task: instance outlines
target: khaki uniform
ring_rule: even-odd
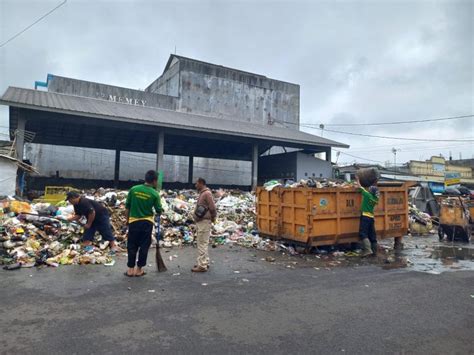
[[[209,264],[209,255],[208,248],[211,231],[212,225],[211,221],[205,219],[199,222],[196,222],[197,234],[196,238],[198,251],[197,265],[200,267],[207,268]]]

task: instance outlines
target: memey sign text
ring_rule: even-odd
[[[113,95],[109,95],[108,98],[109,101],[118,102],[127,104],[136,105],[146,106],[146,100],[138,99],[136,99],[125,97]]]

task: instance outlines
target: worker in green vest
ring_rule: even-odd
[[[151,240],[155,218],[155,214],[160,215],[162,212],[161,199],[159,194],[156,189],[157,187],[158,175],[156,171],[150,170],[145,174],[145,183],[131,188],[127,196],[126,205],[127,221],[129,228],[127,244],[128,260],[127,264],[128,268],[125,275],[129,277],[135,276],[137,277],[144,276],[146,272],[142,269],[146,266],[149,248],[151,244]]]
[[[379,192],[376,186],[371,186],[367,189],[361,186],[359,179],[357,177],[357,184],[362,195],[361,212],[359,231],[359,236],[362,242],[362,257],[373,255],[375,256],[377,252],[377,241],[375,225],[374,209],[379,200]]]

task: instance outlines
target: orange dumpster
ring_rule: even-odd
[[[361,193],[355,188],[275,188],[269,192],[260,186],[257,190],[257,225],[261,235],[303,243],[309,246],[329,245],[349,243],[360,241],[358,236],[360,215]],[[388,185],[379,185],[380,201],[375,210],[375,222],[378,239],[393,237],[398,239],[408,233],[408,193],[406,184]]]

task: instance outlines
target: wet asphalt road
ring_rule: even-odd
[[[9,272],[1,270],[0,354],[47,354],[188,353],[315,353],[328,354],[337,353],[360,354],[374,353],[417,354],[474,354],[474,271],[455,271],[432,274],[414,271],[410,268],[384,270],[378,261],[353,262],[341,267],[312,263],[297,257],[283,257],[278,254],[235,247],[222,246],[211,250],[211,256],[215,261],[209,273],[194,275],[189,272],[196,250],[190,247],[166,253],[168,273],[158,274],[151,267],[145,278],[127,278],[122,275],[126,258],[118,258],[115,267],[93,266],[75,266],[39,269],[23,269]],[[270,254],[278,259],[272,263],[261,260]]]

